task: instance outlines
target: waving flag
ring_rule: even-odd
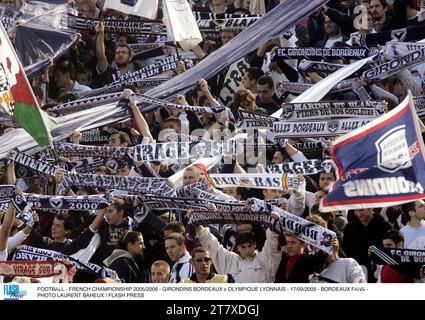
[[[67,52],[77,38],[75,30],[68,26],[68,9],[73,12],[63,0],[49,0],[48,2],[38,1],[27,1],[21,9],[23,19],[22,23],[17,26],[15,40],[15,49],[29,79],[30,79],[42,73],[44,69],[48,64],[50,59],[56,59]]]
[[[111,9],[119,11],[125,13],[129,15],[133,15],[141,17],[152,20],[156,19],[158,6],[158,0],[106,0],[104,7],[104,9]]]
[[[167,34],[168,40],[176,42],[186,51],[190,50],[202,41],[202,36],[200,32],[189,3],[187,0],[163,0],[163,15],[164,13],[163,21],[167,28]]]
[[[29,83],[22,68],[6,32],[2,24],[0,22],[0,95],[1,111],[14,116],[15,121],[21,125],[40,145],[50,144],[52,139],[49,132],[56,125],[55,121],[40,109],[35,98]]]
[[[399,106],[388,113],[360,128],[337,139],[331,147],[331,154],[337,169],[337,180],[329,193],[322,201],[320,211],[331,211],[343,209],[358,209],[391,206],[424,198],[425,174],[425,168],[424,145],[413,102],[410,94]]]

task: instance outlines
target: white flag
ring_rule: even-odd
[[[188,51],[194,47],[202,41],[202,37],[189,4],[187,0],[163,0],[163,12],[164,16],[163,21],[167,28],[167,36],[170,41],[178,42],[183,49],[183,50]]]
[[[133,15],[141,17],[152,20],[156,19],[157,15],[158,4],[158,0],[106,0],[104,7],[104,9],[111,9],[119,11],[125,13],[129,15]]]

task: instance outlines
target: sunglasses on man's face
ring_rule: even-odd
[[[193,259],[196,261],[194,262],[200,263],[204,262],[204,261],[208,263],[211,262],[212,259],[209,257],[200,257]]]

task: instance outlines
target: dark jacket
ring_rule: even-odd
[[[101,265],[103,260],[111,255],[114,250],[115,249],[119,239],[125,232],[132,229],[131,224],[127,216],[122,224],[115,226],[109,225],[105,219],[102,223],[98,231],[101,238],[101,242],[100,246],[95,253],[90,262]]]
[[[110,256],[103,261],[105,265],[116,272],[121,280],[126,283],[149,283],[149,272],[146,270],[140,270],[140,269],[131,255],[127,251],[119,249],[115,249]]]
[[[56,251],[62,253],[66,255],[72,255],[80,250],[85,248],[89,245],[92,238],[95,233],[90,230],[90,228],[86,228],[78,237],[73,240],[67,239],[62,243],[58,243],[54,242],[51,238],[41,236],[39,232],[33,229],[29,236],[27,240],[29,246]]]
[[[354,18],[353,16],[349,16],[337,10],[330,8],[329,8],[325,14],[336,24],[341,28],[341,30],[342,34],[347,37],[350,37],[351,33],[357,32],[358,31],[354,26]]]
[[[275,283],[309,283],[309,275],[322,270],[325,261],[328,255],[322,251],[319,251],[319,253],[312,255],[303,254],[299,258],[295,263],[287,279],[286,278],[287,266],[289,259],[286,253],[282,253],[282,259],[278,268],[275,279]]]
[[[366,228],[355,215],[350,222],[349,222],[344,230],[344,234],[342,247],[347,257],[353,258],[361,265],[367,266],[368,274],[368,282],[377,282],[374,277],[371,263],[371,259],[368,255],[368,250],[371,245],[382,246],[383,236],[387,231],[392,230],[392,226],[379,215],[374,214],[372,219]]]

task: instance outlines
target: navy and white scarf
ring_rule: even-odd
[[[321,59],[330,60],[344,60],[363,59],[372,56],[376,55],[379,51],[374,48],[361,47],[341,48],[308,47],[307,48],[293,47],[282,47],[277,49],[277,56],[286,59],[295,59],[318,60],[323,60]]]
[[[104,166],[110,170],[112,174],[116,174],[119,169],[132,165],[133,161],[129,158],[124,157],[122,158],[115,158],[93,157],[87,157],[89,158],[84,158],[77,160],[69,162],[60,163],[61,168],[65,169],[67,171],[73,171],[77,173],[95,173],[99,167]]]
[[[51,114],[57,116],[61,116],[92,108],[104,105],[104,104],[113,103],[119,101],[122,96],[122,92],[118,93],[106,94],[88,98],[84,98],[73,101],[56,106],[49,108],[48,111]]]
[[[26,203],[31,206],[32,209],[46,209],[63,210],[84,211],[88,211],[95,210],[104,209],[109,206],[109,203],[106,196],[100,195],[78,196],[58,196],[46,195],[28,194],[24,194],[26,199]]]
[[[281,96],[286,92],[296,93],[300,94],[303,93],[316,84],[303,83],[299,83],[293,82],[282,81],[280,85],[276,88],[276,94],[280,95]],[[351,90],[353,80],[351,79],[347,79],[342,81],[341,81],[337,84],[331,89],[330,93],[338,93],[343,92],[349,90]]]
[[[65,143],[60,142],[55,144],[55,151],[59,154],[65,157],[93,157],[116,158],[124,158],[134,152],[134,147],[124,147],[102,146],[86,146],[77,144]]]
[[[281,118],[283,119],[292,121],[297,120],[315,120],[337,118],[373,118],[384,114],[385,102],[373,101],[361,102],[363,101],[346,101],[342,102],[327,102],[305,103],[286,103],[282,104],[282,111]]]
[[[39,160],[31,156],[25,154],[16,150],[12,150],[11,153],[11,159],[17,163],[19,163],[43,175],[47,175],[54,176],[57,169],[57,167],[45,161],[41,160]]]
[[[137,145],[134,149],[134,155],[133,159],[135,162],[142,161],[169,161],[173,163],[179,160],[186,160],[187,163],[192,162],[198,159],[208,157],[213,157],[225,155],[232,155],[236,153],[236,141],[201,141],[197,143],[193,142],[172,142],[152,144],[143,144]]]
[[[391,60],[380,65],[367,70],[363,74],[363,76],[366,81],[378,81],[386,78],[398,72],[417,65],[423,63],[425,56],[425,47],[420,49],[409,53],[403,56],[398,57]]]
[[[371,249],[372,258],[377,264],[386,265],[396,266],[407,265],[411,265],[421,266],[425,265],[425,250],[416,250],[400,248],[388,248],[372,246]]]
[[[384,45],[388,42],[393,40],[398,41],[408,42],[420,40],[425,38],[425,29],[421,26],[415,26],[411,27],[393,30],[377,33],[372,33],[359,36],[359,44],[363,46],[371,46]]]
[[[268,165],[265,171],[269,173],[281,174],[286,173],[290,174],[313,175],[320,173],[327,173],[335,171],[335,167],[330,159],[308,159],[310,160],[299,162],[294,162],[278,164]]]
[[[302,240],[330,254],[332,253],[332,240],[336,235],[334,232],[302,218],[256,198],[250,199],[251,206],[251,210],[257,212],[277,212],[280,216],[279,220],[272,224],[272,230],[281,235],[282,235],[286,232],[297,235]]]
[[[161,35],[166,36],[167,34],[166,26],[160,22],[151,22],[136,20],[123,20],[107,19],[103,21],[104,27],[106,33],[115,33],[138,34]],[[99,22],[99,19],[89,18],[88,17],[68,15],[68,26],[75,29],[83,30],[94,31],[96,26]]]
[[[324,62],[314,61],[302,60],[298,66],[298,71],[311,72],[320,72],[328,74],[332,73],[344,67],[346,65],[339,64],[335,64]]]
[[[82,187],[87,187],[100,188],[106,190],[119,190],[133,192],[156,194],[163,194],[173,189],[169,186],[166,178],[149,178],[139,177],[117,176],[86,174],[65,173],[61,182],[58,188],[59,189],[58,194],[61,195],[65,194],[71,186]]]
[[[263,16],[262,14],[253,15],[251,14],[244,14],[238,15],[240,14],[219,13],[203,12],[194,11],[193,14],[195,18],[195,20],[203,20],[207,19],[211,20],[224,19],[238,18],[253,17],[259,18]]]

